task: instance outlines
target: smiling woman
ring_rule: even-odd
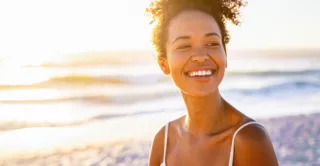
[[[245,165],[274,166],[278,165],[276,156],[271,141],[265,128],[235,108],[220,95],[219,86],[224,76],[227,65],[227,54],[226,45],[229,41],[230,37],[226,28],[226,19],[238,25],[239,8],[245,6],[244,2],[240,0],[230,0],[225,1],[221,0],[203,0],[199,1],[187,0],[162,0],[158,1],[153,1],[147,11],[151,14],[153,21],[157,21],[153,34],[153,41],[158,53],[158,62],[160,67],[164,74],[170,75],[175,84],[179,88],[187,110],[186,115],[169,122],[158,131],[154,138],[149,159],[149,166],[195,165],[199,166],[212,165]]]

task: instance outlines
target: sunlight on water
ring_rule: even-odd
[[[49,79],[47,78],[49,77],[48,73],[42,70],[28,70],[24,68],[20,67],[2,67],[0,71],[0,85],[30,85],[36,83],[42,82]]]
[[[46,123],[54,122],[58,123],[59,122],[70,122],[80,118],[84,116],[81,112],[81,107],[77,106],[73,106],[72,104],[68,103],[57,103],[50,106],[47,104],[1,104],[0,107],[1,110],[11,110],[9,111],[5,111],[1,113],[0,122],[4,123],[13,122],[48,122]]]
[[[55,152],[67,151],[73,148],[86,147],[90,145],[101,145],[119,140],[134,139],[148,139],[166,122],[184,114],[186,109],[179,90],[168,76],[164,76],[155,62],[125,63],[111,63],[106,59],[93,59],[89,56],[88,64],[83,61],[76,63],[72,61],[60,64],[48,62],[51,65],[29,62],[12,65],[8,61],[4,64],[0,64],[0,158],[34,156]],[[263,118],[319,112],[320,86],[320,59],[312,57],[280,58],[253,57],[247,58],[229,58],[226,76],[220,86],[221,94],[234,106],[252,118]],[[131,54],[119,54],[123,59]]]
[[[41,101],[43,101],[49,99],[55,99],[53,98],[61,97],[62,93],[62,92],[56,89],[20,89],[22,90],[10,91],[4,91],[0,93],[0,101],[22,101],[26,100],[31,101],[35,101],[40,100],[39,97],[41,97]]]
[[[28,66],[41,66],[42,64],[56,62],[56,63],[64,61],[66,58],[66,56],[58,55],[60,56],[54,55],[56,56],[39,56],[25,55],[25,57],[2,57],[3,58],[0,62],[0,66],[7,68],[13,67],[16,68]],[[1,60],[1,55],[0,54],[0,58]]]
[[[175,113],[163,113],[156,115],[144,115],[133,117],[125,117],[118,119],[109,119],[111,120],[79,125],[74,127],[52,128],[48,128],[44,127],[40,128],[30,128],[7,132],[0,133],[0,158],[7,158],[35,156],[39,154],[49,154],[58,150],[68,152],[74,147],[81,148],[93,145],[102,145],[125,140],[136,139],[149,140],[154,133],[154,128],[158,128],[163,125],[165,121],[173,119],[181,115],[181,111]]]

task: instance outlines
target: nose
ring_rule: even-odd
[[[197,62],[201,63],[209,59],[209,56],[207,52],[203,49],[198,49],[194,51],[191,58],[193,59],[191,60]]]

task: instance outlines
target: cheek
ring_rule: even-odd
[[[212,58],[218,66],[218,67],[223,68],[227,67],[226,66],[227,61],[227,57],[225,53],[223,48],[221,48],[217,50],[211,52],[210,55],[212,55]]]
[[[210,55],[212,55],[211,57],[212,59],[219,69],[217,79],[218,82],[221,82],[225,74],[225,70],[227,66],[227,57],[225,53],[223,48],[215,50],[213,50]]]
[[[220,68],[225,68],[227,64],[227,60],[225,56],[221,56],[217,58],[217,62]]]
[[[187,61],[187,60],[186,56],[176,55],[177,54],[173,55],[169,55],[172,57],[168,58],[168,62],[170,71],[170,74],[171,78],[176,85],[176,86],[180,87],[180,88],[184,86],[185,79],[184,72],[184,67]]]
[[[219,68],[218,75],[218,81],[221,82],[225,74],[225,70],[227,66],[227,60],[225,55],[220,55],[222,56],[217,57],[217,64]]]
[[[169,58],[168,59],[170,71],[172,75],[180,74],[183,73],[183,68],[184,66],[187,61],[187,56],[179,54],[171,54]]]

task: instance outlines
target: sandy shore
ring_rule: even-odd
[[[57,165],[70,166],[118,166],[140,166],[147,165],[148,159],[148,153],[150,145],[150,142],[146,141],[129,141],[125,143],[118,143],[114,145],[109,145],[97,147],[88,147],[81,149],[75,149],[69,152],[59,152],[48,155],[41,156],[22,159],[18,159],[3,161],[0,165],[5,166],[26,166],[50,165],[53,166]]]
[[[273,142],[274,147],[276,151],[279,162],[281,166],[316,166],[320,165],[320,113],[315,113],[309,115],[289,116],[277,118],[259,119],[257,121],[265,126],[267,129]],[[128,140],[128,141],[105,145],[84,147],[81,149],[73,149],[67,152],[54,152],[48,155],[37,155],[39,156],[29,158],[24,155],[24,159],[12,159],[5,161],[0,161],[0,165],[5,166],[11,166],[20,165],[26,166],[30,165],[34,166],[41,165],[61,165],[66,166],[70,165],[75,166],[86,165],[99,166],[97,165],[112,166],[142,166],[147,165],[149,151],[151,140]]]

